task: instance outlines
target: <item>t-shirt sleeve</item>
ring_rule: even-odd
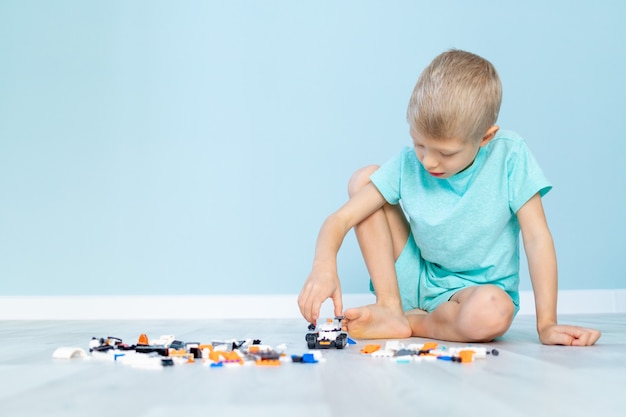
[[[542,197],[550,191],[552,186],[544,174],[537,162],[524,142],[520,142],[516,150],[511,153],[508,163],[509,189],[509,203],[511,210],[515,213],[531,198],[538,193]]]
[[[384,164],[369,177],[372,182],[379,190],[387,202],[393,205],[398,204],[401,198],[400,192],[401,178],[405,149],[395,157]]]

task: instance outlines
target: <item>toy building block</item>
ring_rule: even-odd
[[[415,355],[416,352],[414,350],[406,348],[400,348],[395,352],[395,356],[399,357],[406,356],[410,356]]]
[[[122,339],[115,337],[109,336],[105,338],[99,338],[93,337],[89,344],[89,352],[96,351],[101,351],[99,352],[107,351],[121,347],[127,347],[123,343]]]
[[[330,348],[343,349],[347,343],[347,333],[343,332],[341,323],[344,317],[342,316],[338,316],[333,319],[327,319],[327,321],[316,326],[312,324],[309,325],[310,332],[306,334],[305,340],[309,349],[326,349]]]
[[[243,360],[236,351],[214,351],[209,352],[209,359],[216,363],[219,362],[236,363],[243,364]]]
[[[499,356],[499,352],[495,349],[489,349],[485,347],[481,346],[468,346],[464,347],[456,347],[448,349],[451,355],[459,356],[460,351],[468,350],[473,352],[473,359],[485,359],[487,355]]]
[[[434,349],[436,349],[438,345],[436,342],[427,342],[425,343],[424,343],[421,349],[422,350],[426,351]]]
[[[179,349],[169,348],[167,357],[171,359],[173,359],[182,360],[188,362],[194,362],[194,355],[183,348]]]
[[[390,340],[385,343],[385,347],[384,350],[393,351],[395,351],[394,352],[399,350],[402,348],[402,344],[397,340]]]
[[[318,363],[319,361],[320,360],[316,359],[315,355],[311,353],[304,353],[302,357],[302,362],[305,363]]]
[[[302,356],[294,355],[291,356],[292,360],[292,362],[301,363],[318,363],[323,359],[321,355],[321,352],[317,351],[313,352],[304,353]]]
[[[151,344],[155,345],[166,346],[164,347],[169,347],[171,343],[176,339],[173,335],[162,335],[157,339],[153,340],[152,339]],[[146,344],[150,344],[151,343],[146,343]]]
[[[170,358],[161,358],[161,364],[163,367],[170,366],[174,366],[174,361]]]
[[[258,365],[268,365],[275,366],[280,365],[281,357],[282,355],[273,349],[271,346],[257,344],[259,345],[253,345],[243,351],[243,352],[247,359],[253,361]]]
[[[149,369],[162,369],[165,367],[173,366],[174,362],[173,358],[163,357],[156,354],[127,354],[119,359],[120,362],[126,365],[128,365],[134,368]]]
[[[396,363],[410,363],[412,360],[412,356],[396,356],[394,360],[395,360]]]
[[[82,348],[76,347],[61,347],[56,349],[53,353],[53,358],[58,359],[68,359],[83,358],[88,357],[86,353]]]
[[[281,365],[281,361],[280,360],[264,359],[260,359],[255,362],[257,366],[279,366]]]
[[[390,358],[395,356],[395,355],[394,351],[385,349],[378,349],[370,354],[371,357],[385,357]]]
[[[367,344],[366,346],[361,349],[361,353],[366,354],[370,354],[377,351],[381,348],[381,345],[379,344]]]
[[[138,353],[155,353],[161,356],[168,356],[170,350],[166,347],[157,345],[137,345],[134,350]]]
[[[458,355],[461,359],[461,363],[469,363],[473,361],[474,351],[472,350],[461,350]]]

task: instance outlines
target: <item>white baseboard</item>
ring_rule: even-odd
[[[296,303],[297,295],[194,295],[178,296],[0,296],[0,320],[110,320],[193,319],[251,319],[302,318]],[[564,290],[559,292],[558,314],[585,314],[626,313],[626,288],[612,290]],[[344,308],[366,305],[375,301],[372,294],[343,294]],[[534,299],[531,291],[521,291],[521,307],[519,315],[534,315]],[[334,315],[332,304],[328,301],[322,306],[321,317],[330,317]]]

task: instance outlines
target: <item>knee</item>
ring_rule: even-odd
[[[468,317],[473,323],[469,326],[472,330],[470,338],[477,342],[488,342],[503,335],[509,329],[514,317],[515,307],[509,295],[499,287],[491,285],[485,285],[476,292],[474,301],[477,308],[473,309],[474,313]]]
[[[348,190],[349,196],[352,196],[360,190],[371,181],[369,178],[379,167],[378,165],[370,165],[360,169],[353,173],[349,181],[348,186]]]

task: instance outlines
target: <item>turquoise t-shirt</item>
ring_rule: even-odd
[[[406,271],[397,271],[404,310],[419,308],[431,311],[459,290],[471,285],[494,284],[508,292],[518,310],[519,303],[519,239],[520,227],[515,213],[535,194],[546,195],[551,186],[522,138],[513,132],[499,131],[491,142],[481,148],[473,164],[466,170],[450,178],[442,179],[434,177],[425,170],[410,147],[382,166],[371,176],[371,180],[390,204],[400,203],[409,220],[412,238],[416,247],[410,261],[403,260],[395,265],[412,265],[411,276],[406,277]]]

